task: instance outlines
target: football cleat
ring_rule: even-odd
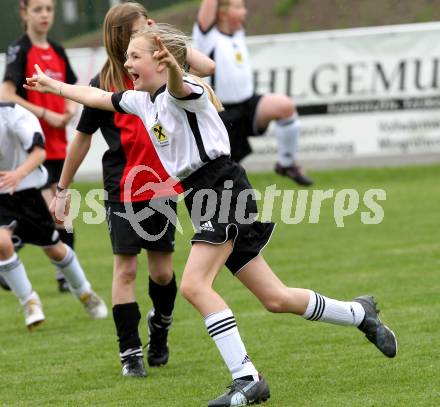
[[[58,286],[58,290],[61,294],[62,293],[70,292],[70,288],[68,283],[66,279],[64,278],[58,278],[57,281]]]
[[[80,302],[82,303],[86,311],[90,316],[91,318],[96,319],[102,319],[107,317],[108,311],[105,302],[93,291],[82,293],[79,297]]]
[[[144,366],[144,361],[142,356],[138,356],[134,355],[127,358],[125,360],[122,364],[122,375],[125,377],[146,377],[147,373]]]
[[[28,329],[31,330],[35,328],[44,322],[45,318],[40,300],[37,294],[34,292],[33,298],[29,299],[23,306],[23,310],[25,315],[25,323]]]
[[[378,315],[380,311],[377,308],[373,296],[361,296],[352,300],[361,304],[365,311],[365,316],[363,321],[358,327],[365,335],[369,341],[373,343],[385,356],[392,358],[396,356],[397,352],[397,341],[393,331],[381,322]]]
[[[300,166],[293,164],[284,168],[280,163],[276,163],[275,168],[275,172],[280,175],[285,176],[296,182],[298,184],[302,186],[309,186],[313,185],[313,180],[305,174],[304,170]]]
[[[166,327],[160,326],[154,323],[152,319],[154,315],[154,310],[149,310],[147,317],[149,340],[147,352],[147,359],[149,366],[153,367],[167,364],[169,357],[169,349],[167,343],[167,339],[168,335],[169,325]]]
[[[222,395],[208,403],[208,407],[233,407],[250,405],[255,404],[260,404],[270,398],[270,391],[266,380],[260,375],[260,381],[255,381],[251,380],[235,379],[229,387],[228,385],[228,391]]]

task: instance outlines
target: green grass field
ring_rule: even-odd
[[[400,351],[395,359],[386,359],[356,329],[309,322],[295,316],[269,314],[243,286],[224,269],[215,284],[234,312],[249,354],[258,368],[267,377],[272,395],[267,407],[320,406],[438,406],[440,402],[440,319],[440,165],[402,168],[340,170],[312,173],[318,189],[339,191],[346,188],[356,189],[362,195],[367,189],[380,188],[387,192],[387,200],[381,203],[385,213],[383,222],[377,225],[363,225],[359,213],[367,209],[362,203],[355,214],[345,219],[345,227],[337,229],[333,216],[333,200],[324,201],[318,224],[308,223],[308,211],[304,221],[296,225],[278,224],[272,240],[264,252],[264,256],[284,282],[292,286],[312,288],[327,296],[344,299],[367,293],[373,293],[379,302],[382,317],[397,333]],[[114,325],[111,317],[102,321],[90,321],[74,297],[56,292],[53,268],[40,250],[28,246],[19,253],[43,302],[47,322],[33,332],[27,332],[17,300],[9,293],[0,290],[0,406],[112,406],[187,407],[206,406],[208,400],[219,394],[230,381],[229,375],[197,312],[179,296],[176,305],[175,320],[169,339],[172,358],[166,367],[150,369],[147,380],[121,378]],[[111,292],[112,256],[105,224],[89,225],[76,221],[77,253],[96,290],[110,303]],[[186,234],[177,234],[175,269],[179,279],[190,247],[188,240],[192,233],[185,208],[180,206],[180,217]],[[144,254],[140,258],[137,293],[143,316],[140,328],[142,340],[146,342],[145,315],[151,305],[147,296],[147,275]],[[293,188],[291,183],[271,173],[250,175],[254,187],[263,191],[267,185],[276,183],[279,189]],[[77,184],[82,193],[100,184]],[[279,220],[279,201],[275,201],[274,220]]]

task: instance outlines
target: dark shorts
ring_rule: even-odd
[[[47,183],[41,188],[43,189],[48,188],[53,184],[57,184],[60,178],[62,170],[64,164],[64,160],[47,160],[43,163],[48,172],[48,178]]]
[[[14,244],[18,245],[26,243],[44,247],[56,244],[59,240],[59,235],[55,228],[54,222],[40,191],[36,189],[29,189],[17,192],[12,195],[6,194],[0,194],[0,227],[7,227],[12,231]]]
[[[229,240],[233,239],[233,251],[225,263],[228,269],[234,274],[241,270],[247,263],[257,256],[270,240],[275,224],[270,222],[261,222],[254,220],[258,212],[253,190],[243,168],[228,157],[220,157],[201,168],[182,181],[185,191],[189,191],[185,197],[185,203],[190,214],[196,232],[191,241],[196,242],[205,242],[215,244],[221,244]]]
[[[126,205],[122,202],[105,202],[107,222],[113,251],[114,254],[138,254],[143,249],[154,251],[170,252],[174,252],[176,203],[176,199],[156,199],[152,201],[146,201],[126,203]],[[160,212],[156,209],[159,208]]]
[[[256,112],[257,106],[263,95],[254,95],[249,99],[241,103],[235,104],[224,104],[225,110],[219,113],[228,131],[231,147],[231,157],[234,161],[238,162],[251,153],[252,150],[248,140],[248,136],[259,136],[265,133],[266,129],[258,129],[256,126]]]

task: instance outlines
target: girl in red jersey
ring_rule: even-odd
[[[167,364],[169,353],[167,339],[177,290],[172,265],[175,227],[158,211],[139,224],[153,238],[163,232],[163,237],[154,240],[140,236],[127,219],[117,215],[125,212],[124,204],[129,203],[137,213],[147,207],[153,195],[151,189],[137,195],[138,190],[145,184],[166,181],[170,178],[158,158],[144,125],[138,117],[84,107],[75,137],[69,149],[59,183],[59,195],[65,195],[61,190],[68,187],[90,148],[93,133],[100,129],[109,147],[103,157],[103,174],[106,197],[105,201],[108,225],[114,256],[114,270],[112,290],[113,315],[118,337],[123,376],[145,376],[142,347],[138,329],[140,318],[139,307],[135,297],[135,282],[137,271],[137,258],[142,249],[147,249],[149,280],[149,293],[154,307],[148,314],[149,345],[146,357],[150,366]],[[103,28],[104,42],[108,58],[103,68],[91,81],[91,85],[105,90],[118,91],[134,88],[124,67],[126,51],[131,34],[150,22],[146,9],[141,4],[129,2],[113,6],[106,15]],[[186,61],[191,68],[203,75],[210,75],[214,68],[213,62],[202,54],[191,50]],[[128,187],[130,171],[142,165],[147,166],[154,172],[141,171],[133,179],[132,186]],[[176,189],[170,188],[160,191],[161,196],[173,196],[182,190],[177,183]],[[169,203],[175,208],[176,203]]]
[[[20,0],[20,15],[24,24],[25,33],[7,48],[7,63],[1,91],[3,99],[19,104],[32,112],[39,118],[46,140],[46,160],[44,164],[48,171],[49,175],[47,184],[41,190],[48,206],[54,196],[64,160],[66,156],[67,141],[65,128],[76,112],[76,104],[57,95],[45,95],[26,91],[22,86],[27,76],[32,75],[35,71],[33,66],[37,63],[49,77],[72,84],[77,81],[64,49],[61,45],[48,38],[48,34],[54,22],[55,6],[55,0]],[[68,233],[60,227],[59,231],[62,241],[73,248],[73,233]],[[68,291],[68,287],[63,275],[57,269],[57,278],[60,291]]]

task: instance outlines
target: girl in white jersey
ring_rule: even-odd
[[[126,67],[133,79],[135,90],[118,93],[107,92],[93,87],[69,85],[49,78],[37,68],[38,74],[28,79],[26,89],[61,94],[67,98],[92,107],[138,115],[143,121],[166,170],[181,181],[186,193],[185,202],[196,229],[191,250],[183,273],[180,290],[184,297],[202,314],[208,332],[215,342],[234,379],[228,391],[210,402],[207,406],[240,406],[262,402],[270,397],[268,385],[253,364],[240,337],[233,313],[212,286],[221,267],[225,265],[262,303],[270,312],[298,314],[309,320],[356,326],[388,357],[394,357],[397,350],[397,343],[393,332],[380,322],[373,298],[365,295],[347,303],[328,298],[310,290],[286,287],[276,276],[259,253],[269,240],[274,227],[273,223],[263,223],[256,221],[257,210],[252,188],[242,167],[230,160],[228,135],[215,106],[220,107],[213,93],[196,79],[184,75],[182,65],[185,59],[185,36],[168,25],[158,24],[135,33],[128,46]]]
[[[106,305],[92,289],[78,260],[74,251],[60,240],[52,218],[42,196],[40,188],[46,184],[48,176],[46,169],[41,165],[46,157],[43,132],[37,118],[29,111],[13,103],[0,103],[0,275],[17,297],[24,310],[26,326],[31,329],[41,324],[45,320],[38,294],[33,290],[24,267],[14,247],[21,243],[27,243],[42,247],[46,255],[62,272],[69,284],[71,291],[78,298],[92,318],[104,318],[108,315]]]
[[[198,13],[197,22],[194,26],[193,35],[194,46],[216,62],[216,70],[210,79],[210,83],[224,106],[225,110],[221,115],[223,119],[230,127],[229,131],[232,158],[239,162],[252,151],[247,136],[259,136],[264,134],[270,122],[275,121],[273,126],[278,146],[278,155],[275,171],[281,175],[287,176],[300,185],[310,186],[313,182],[296,163],[296,153],[300,129],[300,125],[296,108],[292,100],[285,95],[270,93],[263,95],[255,94],[253,78],[248,51],[245,41],[244,25],[247,11],[243,0],[203,0]]]

